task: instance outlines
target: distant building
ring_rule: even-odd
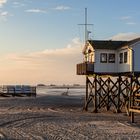
[[[84,58],[84,62],[80,64],[77,64],[77,73],[78,75],[95,74],[93,73],[102,74],[109,74],[128,73],[132,72],[139,73],[140,73],[140,38],[138,38],[133,40],[127,41],[122,41],[102,40],[88,40],[85,45],[83,51]]]

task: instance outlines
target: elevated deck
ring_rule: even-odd
[[[94,72],[94,63],[86,62],[84,63],[77,64],[77,75],[84,75],[93,74]]]

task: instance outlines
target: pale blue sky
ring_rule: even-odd
[[[121,32],[131,32],[140,33],[140,12],[139,8],[140,2],[139,0],[116,0],[118,1],[110,0],[7,0],[7,2],[1,6],[0,10],[1,14],[0,27],[0,32],[1,52],[18,51],[32,51],[41,50],[47,48],[62,48],[74,38],[78,36],[81,37],[82,27],[80,28],[77,24],[84,22],[84,8],[87,7],[88,9],[88,22],[94,24],[93,30],[95,32],[93,34],[95,39],[103,39],[112,36]]]
[[[61,54],[64,48],[68,48],[73,45],[73,46],[77,45],[76,39],[78,36],[82,40],[84,36],[83,32],[84,28],[77,25],[83,23],[84,23],[84,13],[85,8],[88,8],[88,22],[95,25],[92,27],[90,26],[89,28],[92,32],[93,39],[107,39],[113,36],[120,35],[140,35],[140,0],[0,0],[0,55],[4,57],[1,59],[0,64],[3,69],[9,69],[9,71],[3,73],[1,72],[2,75],[9,73],[11,69],[15,72],[18,71],[22,75],[22,67],[17,65],[17,61],[23,64],[21,60],[33,57],[37,56],[42,54],[43,58],[45,53],[48,61],[48,53],[56,52]],[[34,80],[33,76],[40,73],[40,71],[38,68],[38,72],[34,73],[31,79]],[[42,66],[42,70],[44,63],[44,67],[47,66],[47,60],[45,63],[43,60]],[[16,83],[20,81],[23,82],[25,81],[15,79],[13,78]],[[28,77],[32,72],[30,69],[30,74],[27,69]],[[20,70],[13,66],[21,67]],[[63,62],[63,66],[65,66],[67,62]],[[72,67],[76,67],[74,62]],[[4,83],[12,83],[12,80],[8,82]],[[38,76],[38,80],[42,78]],[[45,79],[41,81],[46,82]],[[75,72],[70,71],[75,74]],[[81,53],[79,50],[79,54]],[[57,61],[54,63],[58,63]]]

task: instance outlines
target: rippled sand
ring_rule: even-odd
[[[69,140],[110,140],[131,140],[135,139],[140,140],[140,118],[139,120],[140,115],[138,114],[136,118],[137,123],[133,124],[130,123],[130,118],[125,114],[127,113],[122,113],[118,114],[110,112],[94,113],[86,112],[82,111],[83,104],[84,98],[81,96],[65,96],[57,95],[53,96],[49,95],[41,95],[43,96],[31,97],[12,97],[0,98],[0,139],[7,139],[12,140],[16,139],[27,140]]]

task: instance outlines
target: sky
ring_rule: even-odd
[[[140,1],[138,0],[91,0],[0,0],[0,85],[7,84],[32,84],[34,85],[42,83],[45,84],[85,84],[85,76],[76,76],[76,64],[83,61],[82,50],[84,42],[84,26],[78,25],[79,24],[84,24],[85,8],[87,8],[88,12],[88,24],[94,24],[87,27],[90,32],[91,30],[90,39],[102,40],[100,39],[127,40],[133,39],[140,36],[140,8],[139,10]]]

